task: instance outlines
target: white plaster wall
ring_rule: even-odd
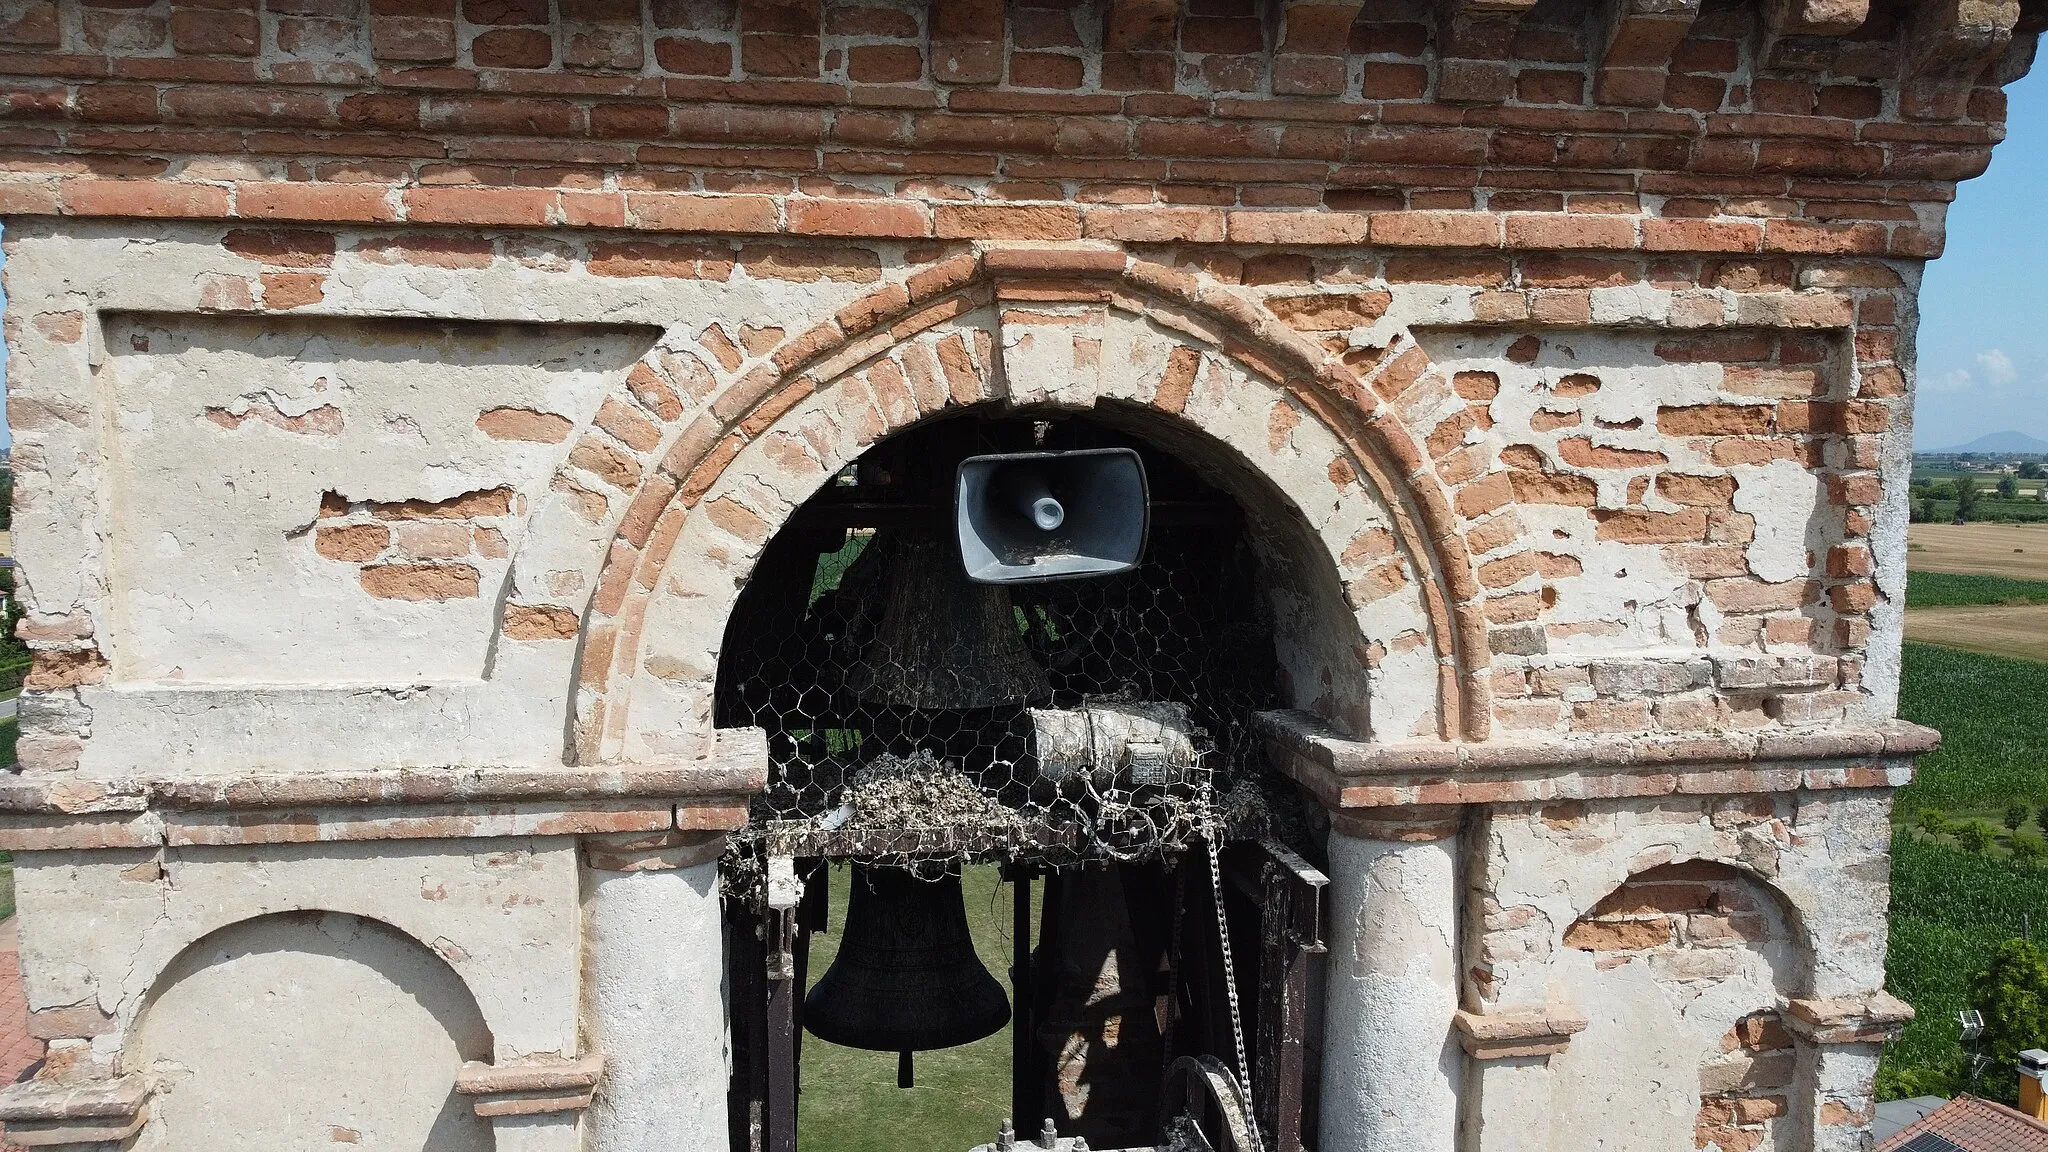
[[[207,1149],[211,1152],[325,1152],[341,1146],[372,1152],[492,1152],[492,1129],[453,1088],[456,1071],[464,1060],[489,1058],[492,1039],[472,999],[448,965],[414,940],[375,922],[333,913],[288,913],[230,926],[194,944],[167,969],[133,1041],[128,1063],[157,1084],[135,1152]]]
[[[109,456],[115,625],[102,642],[120,683],[315,684],[481,680],[509,559],[456,555],[481,573],[479,596],[435,601],[376,600],[358,583],[359,566],[318,555],[313,533],[327,491],[353,502],[441,501],[467,493],[511,487],[522,502],[538,498],[572,445],[495,440],[476,427],[480,413],[500,406],[536,410],[582,425],[657,336],[656,329],[482,324],[433,325],[404,321],[114,316],[105,321],[111,364],[103,373],[111,409]],[[259,417],[272,411],[305,424],[315,412],[329,432],[281,428]],[[525,508],[491,520],[518,547]],[[390,524],[398,534],[444,526],[468,534],[468,522]]]
[[[1569,1101],[1569,1106],[1527,1116],[1531,1124],[1547,1121],[1552,1152],[1575,1152],[1580,1149],[1646,1150],[1692,1148],[1702,1093],[1702,1061],[1722,1054],[1722,1038],[1736,1022],[1757,1011],[1775,1009],[1784,993],[1778,973],[1792,968],[1787,947],[1780,940],[1770,945],[1676,952],[1598,972],[1594,954],[1566,948],[1557,957],[1552,979],[1564,1002],[1582,1011],[1589,1023],[1564,1052],[1551,1057],[1552,1101]],[[1782,1119],[1763,1148],[1775,1150],[1798,1121]],[[1782,918],[1766,911],[1774,932],[1782,932]]]
[[[1869,695],[1862,714],[1872,720],[1897,715],[1903,645],[1914,418],[1914,405],[1904,402],[1893,409],[1893,418],[1885,434],[1879,469],[1885,497],[1877,509],[1870,538],[1875,578],[1882,596],[1870,612],[1873,629],[1862,680]],[[1899,260],[1888,265],[1903,281],[1895,361],[1904,376],[1909,397],[1917,391],[1917,342],[1920,287],[1925,271],[1924,262]]]
[[[1653,351],[1657,342],[1674,336],[1670,331],[1545,330],[1516,325],[1417,333],[1444,378],[1464,370],[1492,372],[1501,382],[1491,406],[1495,436],[1507,444],[1536,443],[1562,472],[1550,444],[1563,439],[1586,437],[1597,447],[1663,453],[1670,463],[1636,469],[1604,468],[1585,471],[1599,482],[1598,508],[1628,507],[1628,483],[1661,471],[1737,477],[1735,508],[1757,517],[1756,537],[1746,551],[1756,575],[1777,582],[1805,577],[1839,534],[1840,510],[1829,506],[1815,474],[1788,460],[1761,467],[1723,467],[1706,456],[1690,441],[1658,431],[1658,408],[1732,402],[1722,391],[1723,367],[1720,363],[1667,363]],[[1698,647],[1689,616],[1696,611],[1710,635],[1720,623],[1720,612],[1661,545],[1599,540],[1589,509],[1568,505],[1518,504],[1515,509],[1542,550],[1579,560],[1580,574],[1525,581],[1554,588],[1557,602],[1544,614],[1552,654]],[[1599,390],[1581,397],[1560,397],[1553,390],[1560,379],[1573,374],[1594,375],[1600,380]],[[1538,410],[1578,413],[1579,423],[1546,432],[1530,432]],[[1510,360],[1507,348],[1532,331],[1544,337],[1533,363]],[[1661,513],[1681,510],[1652,486],[1637,506]]]
[[[392,925],[438,955],[468,988],[491,1032],[495,1060],[545,1053],[577,1054],[580,922],[576,852],[573,838],[449,841],[366,841],[349,843],[135,851],[18,853],[16,860],[22,965],[31,1009],[91,1005],[115,1019],[93,1043],[95,1052],[110,1061],[162,971],[191,943],[227,925],[267,914],[315,910],[348,913]],[[238,996],[272,994],[269,985],[237,989]]]
[[[89,775],[214,774],[486,764],[559,765],[567,755],[575,644],[493,637],[499,599],[587,598],[625,503],[614,499],[602,523],[563,520],[563,504],[530,496],[510,567],[493,569],[477,601],[453,607],[374,601],[369,635],[352,635],[322,574],[264,549],[302,516],[300,488],[362,487],[365,499],[462,491],[493,473],[545,493],[548,470],[529,458],[566,451],[588,425],[586,418],[561,446],[493,447],[457,412],[538,398],[565,414],[588,417],[588,375],[604,363],[616,380],[627,366],[581,346],[594,325],[639,341],[688,350],[708,321],[799,331],[876,286],[858,279],[759,279],[739,265],[726,281],[591,275],[569,240],[507,233],[485,267],[441,267],[376,258],[366,250],[394,238],[388,230],[340,231],[320,302],[283,317],[218,318],[260,266],[221,247],[224,226],[159,222],[142,238],[122,222],[10,221],[5,274],[12,324],[8,384],[18,470],[15,535],[25,602],[38,617],[84,621],[115,656],[118,684],[81,687],[63,722],[69,735],[89,736],[78,768]],[[305,452],[307,440],[259,422],[196,431],[223,443],[197,455],[214,475],[182,474],[154,509],[156,480],[179,464],[166,430],[181,424],[124,391],[132,369],[143,368],[143,391],[187,416],[215,388],[235,411],[252,391],[291,412],[317,395],[298,367],[236,354],[196,372],[158,373],[102,327],[103,320],[189,330],[246,324],[277,329],[257,343],[286,347],[292,333],[329,324],[328,367],[367,372],[340,449]],[[416,338],[389,352],[390,332],[416,332],[421,320],[508,324],[528,342],[518,368],[489,371],[474,357],[458,385],[381,364],[380,357],[418,355]],[[162,578],[194,540],[200,580],[175,586]],[[124,437],[151,446],[160,467],[125,473]],[[73,318],[83,338],[63,342],[32,318],[52,313]],[[147,645],[121,656],[124,608]],[[884,268],[903,268],[901,247],[881,245]],[[329,390],[358,383],[330,371]],[[176,598],[198,594],[202,604],[187,610]],[[122,521],[123,506],[147,513]]]
[[[1449,1152],[1455,1146],[1462,1053],[1450,1027],[1457,1003],[1455,839],[1406,843],[1361,840],[1333,832],[1329,840],[1331,930],[1324,1033],[1320,1152]]]
[[[605,1055],[608,1068],[587,1120],[589,1152],[725,1152],[730,1049],[724,1001],[724,961],[716,860],[684,869],[623,872],[587,871],[586,1021],[593,1042]]]

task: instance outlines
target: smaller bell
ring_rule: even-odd
[[[976,956],[968,925],[958,868],[948,868],[938,880],[923,880],[906,870],[856,864],[840,946],[833,963],[805,998],[804,1028],[823,1040],[842,1046],[899,1053],[899,1087],[911,1087],[911,1052],[959,1046],[992,1035],[1006,1025],[1011,1014],[1004,990]]]

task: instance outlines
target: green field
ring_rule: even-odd
[[[913,1089],[896,1088],[896,1055],[839,1047],[805,1034],[800,1065],[798,1144],[800,1152],[897,1152],[902,1149],[964,1149],[994,1141],[999,1123],[1010,1113],[1011,1030],[1006,1028],[990,1037],[958,1048],[917,1054]],[[1011,885],[1001,883],[994,865],[965,868],[963,881],[970,928],[982,963],[1008,989],[1011,954]],[[815,985],[835,956],[844,919],[850,874],[844,867],[834,869],[831,884],[830,934],[811,938],[809,979]]]
[[[2039,939],[2048,934],[2048,870],[2014,861],[2005,845],[2011,840],[2000,820],[2008,804],[2025,804],[2035,815],[2021,826],[2022,834],[2036,833],[2039,808],[2048,801],[2048,711],[2038,703],[2048,684],[2048,665],[1919,644],[1906,645],[1900,712],[1905,718],[1943,731],[1943,748],[1921,760],[1918,778],[1897,796],[1888,982],[1892,991],[1914,1005],[1919,1015],[1887,1050],[1879,1089],[1887,1098],[1961,1090],[1957,1012],[1966,1006],[1967,980],[1983,967],[2000,941],[2033,930]],[[1996,831],[1997,842],[1983,855],[1964,850],[1949,836],[1930,838],[1915,825],[1925,807],[1942,808],[1952,822],[1975,820]]]
[[[2048,582],[1996,576],[1915,571],[1909,572],[1907,588],[1907,608],[1923,608],[1992,605],[2048,604]]]
[[[2048,521],[2048,504],[2030,497],[2016,500],[2002,500],[1988,495],[1980,499],[1971,517],[1972,522],[2017,522],[2024,523]],[[1914,493],[1911,506],[1915,517],[1929,522],[1946,523],[1953,518],[1956,508],[1956,500],[1934,499],[1923,503],[1931,511],[1931,515],[1922,516],[1923,501],[1919,493]]]

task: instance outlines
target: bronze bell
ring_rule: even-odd
[[[1006,587],[970,582],[962,570],[956,546],[930,525],[909,525],[894,531],[888,579],[888,599],[874,639],[847,679],[854,698],[870,703],[918,709],[964,710],[1039,702],[1052,695],[1049,678],[1024,644]]]
[[[911,1087],[911,1052],[964,1045],[1002,1030],[1011,1014],[1003,988],[978,960],[969,932],[959,870],[948,866],[937,880],[923,879],[907,870],[856,864],[841,942],[833,963],[805,997],[804,1027],[822,1040],[848,1047],[899,1053],[899,1087]]]

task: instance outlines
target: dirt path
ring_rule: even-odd
[[[1967,574],[1996,575],[2023,579],[2048,580],[2048,524],[1913,524],[1909,529],[1908,568],[1912,570]]]
[[[1911,640],[2018,658],[2048,661],[2048,605],[1988,606],[1913,609],[1906,614],[1906,637]]]

